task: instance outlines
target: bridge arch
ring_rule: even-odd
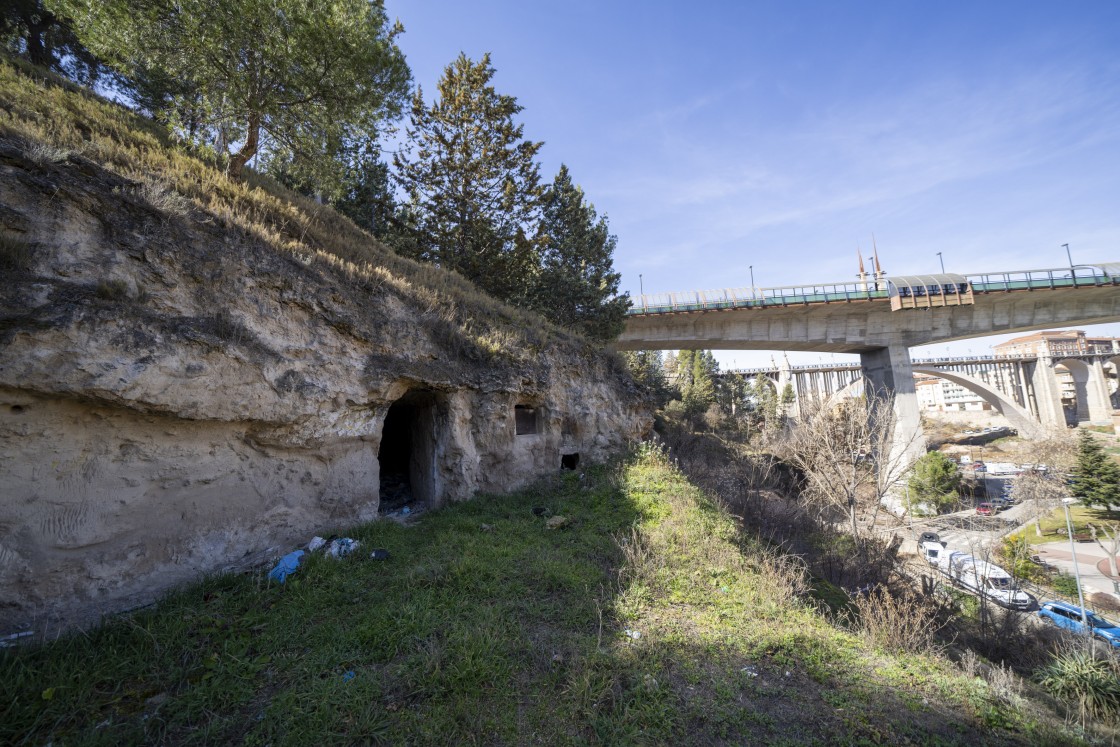
[[[925,374],[947,380],[959,385],[973,392],[1004,416],[1015,429],[1022,435],[1033,438],[1043,435],[1042,425],[1033,418],[1029,412],[1016,404],[1012,399],[978,379],[969,375],[925,366],[913,366],[913,372]]]
[[[844,400],[862,396],[865,390],[867,379],[863,376],[859,376],[847,385],[828,396],[824,404],[824,409],[829,412],[836,407]]]

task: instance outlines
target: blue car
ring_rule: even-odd
[[[1060,601],[1049,601],[1042,604],[1037,614],[1043,621],[1071,631],[1078,634],[1090,634],[1094,637],[1106,642],[1115,647],[1120,647],[1120,627],[1087,610],[1083,611],[1088,625],[1088,630],[1082,620],[1082,608],[1075,605]]]

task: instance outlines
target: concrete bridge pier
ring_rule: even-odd
[[[1098,359],[1087,364],[1088,374],[1086,384],[1086,397],[1090,422],[1094,425],[1100,425],[1111,426],[1113,411],[1108,387],[1107,378],[1102,361]]]
[[[860,354],[862,372],[868,383],[868,393],[874,392],[880,396],[893,395],[895,423],[890,464],[897,477],[926,452],[926,443],[922,427],[909,350],[906,345],[897,344]]]
[[[1030,377],[1030,382],[1033,390],[1037,414],[1044,427],[1049,429],[1066,427],[1066,420],[1061,398],[1061,392],[1059,383],[1054,371],[1054,363],[1051,357],[1045,356],[1040,356],[1035,364]]]

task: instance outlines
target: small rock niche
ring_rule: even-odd
[[[538,433],[539,426],[538,421],[538,411],[536,407],[526,404],[517,404],[515,407],[515,435],[534,435]]]

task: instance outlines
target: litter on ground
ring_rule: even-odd
[[[288,576],[292,574],[298,569],[302,557],[306,553],[302,550],[296,550],[282,557],[269,574],[269,579],[277,582],[283,584]]]

